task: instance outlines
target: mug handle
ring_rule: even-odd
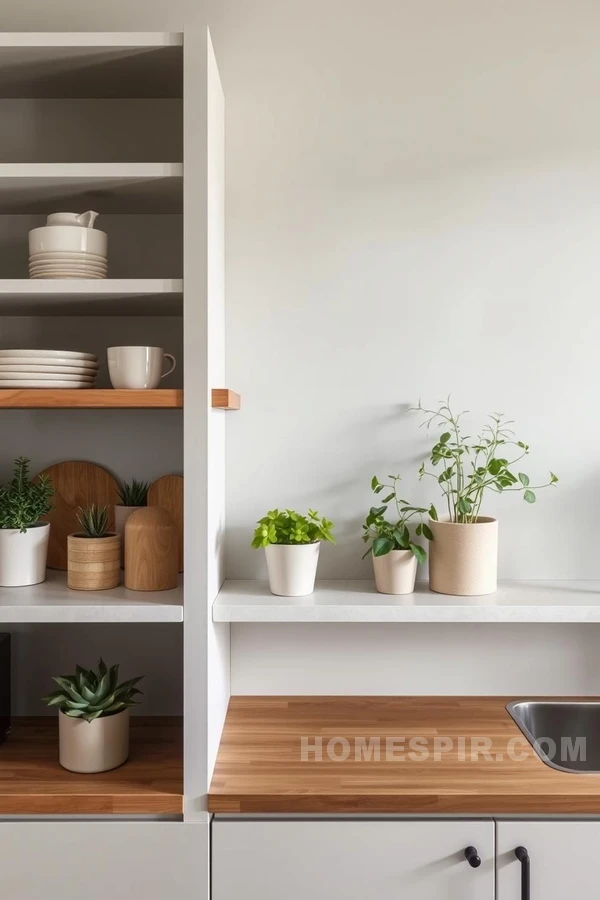
[[[164,353],[164,359],[167,359],[171,361],[171,365],[170,369],[161,375],[161,380],[168,375],[169,375],[175,370],[176,366],[176,361],[174,356],[168,353]]]

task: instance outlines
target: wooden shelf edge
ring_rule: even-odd
[[[215,389],[212,389],[212,409],[233,410],[239,410],[241,407],[241,396],[237,393],[228,389],[222,388]]]
[[[76,389],[0,389],[0,409],[95,409],[99,408],[122,409],[147,408],[175,409],[183,407],[183,390],[174,389],[140,390],[92,389],[86,390]]]

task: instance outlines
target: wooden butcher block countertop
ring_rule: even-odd
[[[536,755],[504,708],[511,699],[535,699],[530,697],[239,697],[231,698],[209,796],[209,810],[214,813],[495,814],[600,814],[600,775],[564,773],[546,765]],[[472,739],[491,738],[490,758],[471,759]],[[408,760],[410,738],[423,738],[417,749],[428,748],[428,759]],[[380,761],[364,759],[368,738],[379,739]],[[302,762],[302,738],[312,747],[322,743],[322,761],[315,760],[314,749]],[[330,759],[327,748],[332,738],[344,739],[330,746],[334,755],[348,759]],[[523,759],[511,759],[506,754],[515,738],[514,753]],[[453,740],[453,750],[445,751],[444,737]],[[465,738],[464,751],[458,738]],[[435,760],[436,738],[439,758]]]

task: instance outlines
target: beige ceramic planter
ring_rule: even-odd
[[[121,550],[121,537],[117,534],[109,534],[100,538],[90,538],[76,534],[70,534],[68,538],[68,576],[67,583],[69,588],[77,590],[88,590],[93,591],[110,589],[118,586],[120,582]]]
[[[417,568],[417,560],[411,550],[392,550],[387,554],[378,557],[372,556],[376,587],[378,592],[395,595],[411,594],[414,590]]]
[[[271,593],[280,596],[305,596],[313,593],[319,556],[320,542],[308,543],[310,544],[290,545],[270,544],[265,547],[265,552]]]
[[[129,753],[129,734],[130,710],[128,709],[111,716],[100,717],[88,723],[85,719],[70,717],[59,711],[59,762],[64,768],[77,773],[96,773],[111,770],[121,765],[127,760]]]
[[[497,590],[498,531],[498,523],[496,519],[487,517],[479,517],[475,523],[469,524],[453,523],[447,518],[437,521],[430,520],[429,524],[434,538],[429,547],[429,571],[430,589],[435,592],[460,596],[469,596],[491,594]]]

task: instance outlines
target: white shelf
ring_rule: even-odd
[[[0,315],[19,316],[72,315],[76,316],[95,315],[125,316],[134,315],[180,315],[182,311],[183,281],[179,279],[154,279],[54,280],[0,279]]]
[[[0,97],[5,98],[158,97],[181,97],[183,74],[182,34],[165,32],[135,33],[60,33],[32,33],[0,33]]]
[[[426,584],[418,584],[414,595],[392,596],[377,593],[371,581],[322,581],[317,584],[314,594],[306,597],[288,598],[270,595],[267,582],[227,580],[213,605],[213,620],[217,622],[296,623],[322,622],[339,623],[377,622],[382,623],[565,623],[600,622],[600,581],[509,581],[501,583],[496,594],[481,597],[457,597],[431,593]]]
[[[26,587],[0,588],[0,623],[72,623],[183,622],[183,589],[181,585],[172,591],[154,592],[130,591],[121,586],[112,590],[98,591],[74,591],[67,588],[65,572],[48,570],[46,581],[40,584]]]
[[[177,163],[0,163],[0,213],[48,213],[57,204],[74,208],[89,207],[101,212],[126,213],[179,213],[182,209],[183,164]]]

